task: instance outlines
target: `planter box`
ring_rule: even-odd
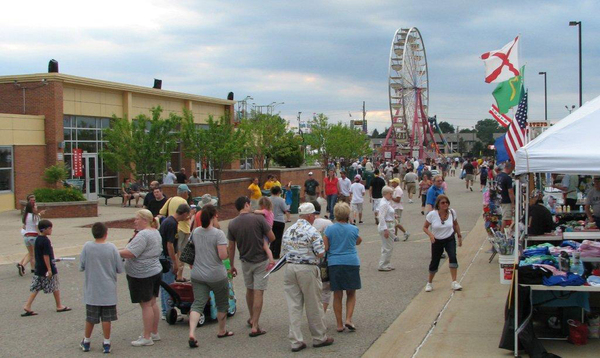
[[[98,201],[77,201],[75,202],[64,202],[44,203],[36,202],[39,211],[46,210],[43,216],[44,219],[59,218],[91,217],[98,217]],[[26,202],[21,199],[20,204],[23,209],[26,205]]]

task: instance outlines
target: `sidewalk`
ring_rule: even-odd
[[[504,325],[504,308],[509,286],[500,284],[498,258],[488,263],[491,254],[484,252],[490,248],[481,217],[463,242],[463,247],[458,249],[459,277],[463,290],[452,293],[450,289],[450,276],[447,264],[440,269],[433,282],[434,290],[428,293],[423,290],[414,298],[406,309],[370,348],[362,357],[513,357],[512,352],[498,348],[502,330]],[[541,342],[548,352],[564,357],[574,356],[583,357],[598,357],[598,340],[590,340],[587,346],[575,346],[565,341],[551,341],[545,340]],[[522,351],[522,356],[528,356]]]

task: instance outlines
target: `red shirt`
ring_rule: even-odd
[[[332,181],[328,177],[324,179],[325,189],[325,194],[327,195],[331,195],[338,194],[338,190],[337,186],[338,182],[338,177],[334,177]]]

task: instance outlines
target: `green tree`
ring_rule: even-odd
[[[326,168],[328,163],[329,156],[327,152],[326,143],[326,138],[328,134],[330,126],[328,122],[328,117],[321,113],[313,117],[313,119],[310,123],[311,133],[304,135],[305,143],[310,146],[311,150],[316,151],[317,156],[321,159],[323,167]]]
[[[61,186],[62,182],[69,177],[69,173],[64,163],[65,162],[60,162],[55,165],[49,167],[44,170],[44,174],[43,179],[49,184],[57,187]]]
[[[247,144],[246,133],[243,131],[235,128],[230,122],[228,116],[222,116],[216,121],[211,114],[207,121],[207,128],[203,129],[194,122],[192,113],[184,113],[181,134],[182,141],[190,158],[200,158],[212,164],[215,171],[213,184],[217,193],[217,197],[221,198],[220,186],[222,179],[222,173],[225,166],[235,160],[239,159]],[[220,199],[218,205],[222,204]]]
[[[502,127],[496,120],[492,119],[485,119],[478,121],[475,127],[477,134],[478,139],[485,145],[494,144],[493,133],[502,133],[506,132],[506,128]]]
[[[291,168],[300,167],[304,160],[304,155],[302,147],[302,138],[289,131],[282,138],[282,139],[275,144],[274,151],[273,160],[277,163],[287,168]]]
[[[326,140],[326,144],[327,152],[331,158],[357,158],[361,156],[371,154],[370,142],[368,136],[358,129],[355,129],[343,124],[339,123],[330,126]]]
[[[261,183],[265,168],[268,170],[270,162],[273,157],[275,152],[275,148],[278,144],[285,136],[286,132],[287,122],[278,115],[260,114],[255,114],[252,118],[243,120],[239,128],[246,133],[247,143],[246,152],[253,157],[259,171],[259,180]]]
[[[445,121],[442,121],[438,123],[440,130],[444,133],[455,133],[455,131],[454,126],[453,126],[449,123]]]
[[[379,137],[379,133],[377,129],[374,129],[372,133],[371,138],[377,138]]]
[[[484,144],[480,141],[476,141],[473,146],[470,152],[471,156],[478,157],[479,157],[484,154],[483,153],[485,149],[485,148]]]
[[[473,133],[477,131],[475,129],[463,128],[465,129],[460,129],[459,133]]]
[[[131,173],[137,178],[141,177],[143,185],[147,185],[151,180],[155,179],[163,173],[173,151],[178,146],[178,136],[176,132],[182,119],[173,113],[167,118],[161,120],[162,108],[158,106],[151,109],[151,117],[141,114],[129,121],[125,118],[113,117],[109,128],[104,129],[104,138],[107,142],[105,148],[99,153],[105,163],[111,170]]]

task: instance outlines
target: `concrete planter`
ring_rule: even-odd
[[[77,201],[75,202],[62,202],[44,203],[36,202],[38,210],[47,210],[42,217],[47,219],[56,218],[64,218],[87,217],[98,217],[98,201]],[[26,201],[22,200],[19,203],[23,209],[26,205]]]

